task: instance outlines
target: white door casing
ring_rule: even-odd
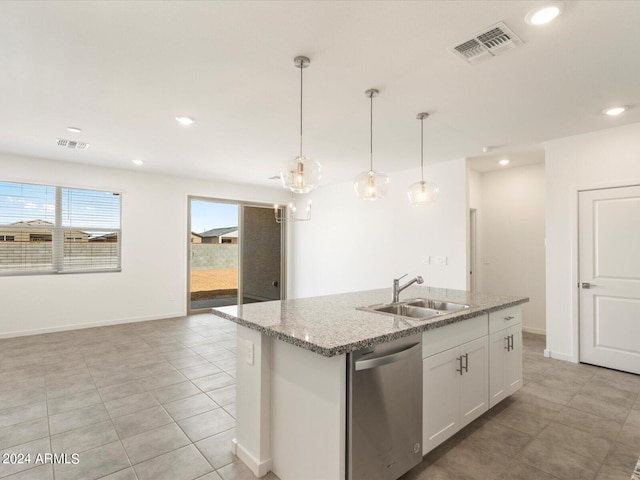
[[[579,192],[579,254],[580,322],[580,361],[615,369],[640,374],[640,186],[632,186]]]

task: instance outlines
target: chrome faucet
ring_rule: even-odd
[[[393,280],[393,296],[392,303],[399,303],[399,296],[400,292],[407,288],[415,283],[422,284],[424,279],[421,276],[417,276],[400,287],[400,280],[408,275],[406,274]]]

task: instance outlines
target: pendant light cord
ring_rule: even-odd
[[[303,125],[303,70],[304,62],[302,59],[300,62],[300,157],[302,157],[302,147]]]
[[[373,95],[374,97],[373,92],[370,96],[370,171],[373,171]]]
[[[424,163],[423,159],[424,153],[424,138],[423,140],[424,134],[424,127],[423,129],[424,118],[421,118],[421,181],[424,185]]]

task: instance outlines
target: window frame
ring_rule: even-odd
[[[20,227],[20,230],[36,230],[40,232],[45,229],[51,229],[51,239],[39,242],[52,244],[52,248],[50,269],[23,271],[0,271],[0,277],[43,275],[60,275],[91,273],[113,273],[122,271],[122,206],[123,192],[118,190],[59,185],[46,183],[41,183],[7,180],[0,180],[0,182],[55,188],[55,220],[52,227],[34,226],[25,225]],[[63,189],[74,190],[83,190],[91,192],[109,193],[119,197],[118,228],[109,228],[85,226],[64,226],[62,219],[63,205],[62,194]],[[66,232],[70,230],[80,230],[84,229],[94,232],[117,233],[117,266],[112,268],[91,268],[65,269],[65,256],[64,252],[66,240]],[[0,228],[5,227],[11,229],[11,225],[0,224]]]

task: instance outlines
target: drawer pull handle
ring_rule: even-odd
[[[503,318],[506,320],[511,320],[515,318],[514,316],[508,316]]]

